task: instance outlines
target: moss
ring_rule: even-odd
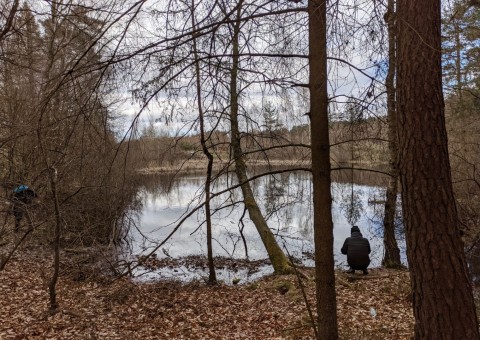
[[[276,281],[275,283],[275,287],[279,292],[279,293],[283,295],[290,291],[290,290],[294,288],[294,286],[291,282],[285,281]]]

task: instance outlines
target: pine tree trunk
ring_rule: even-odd
[[[441,0],[399,0],[397,14],[398,36],[397,100],[398,108],[398,131],[400,155],[399,165],[402,194],[403,211],[406,229],[407,251],[414,303],[415,335],[416,339],[480,339],[471,283],[469,279],[463,245],[459,232],[457,212],[453,193],[445,124],[442,84],[441,51]]]
[[[310,104],[311,128],[312,170],[314,213],[315,268],[316,286],[318,339],[338,339],[334,266],[333,247],[333,222],[332,218],[331,175],[328,114],[326,22],[326,11],[327,5],[325,0],[310,0],[308,3],[309,23]]]
[[[396,43],[395,20],[395,0],[388,0],[387,11],[385,18],[388,26],[389,58],[389,62],[388,71],[386,79],[388,122],[389,145],[390,161],[390,169],[391,177],[387,188],[383,222],[384,228],[384,257],[381,263],[386,267],[394,268],[401,266],[400,251],[395,236],[395,217],[398,188],[398,145],[396,135],[397,126],[396,103],[395,75],[396,63]]]

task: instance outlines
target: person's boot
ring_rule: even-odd
[[[363,271],[363,275],[368,275],[369,274],[367,269],[364,269]]]

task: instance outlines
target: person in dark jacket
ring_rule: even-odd
[[[369,273],[367,269],[370,263],[369,255],[371,251],[370,244],[368,240],[361,234],[358,226],[353,226],[351,229],[351,236],[346,239],[341,249],[342,254],[347,255],[347,262],[351,268],[347,273],[353,273],[357,270],[362,270],[365,275]]]
[[[28,206],[32,204],[37,195],[35,191],[26,185],[19,185],[13,190],[13,194],[11,199],[13,208],[12,207],[12,212],[15,218],[15,232],[19,231],[21,221],[26,212]]]

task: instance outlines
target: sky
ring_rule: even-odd
[[[186,91],[178,91],[174,97],[162,90],[144,107],[138,99],[138,94],[148,97],[171,74],[167,70],[161,78],[159,69],[164,62],[163,58],[170,53],[171,43],[165,39],[174,28],[189,33],[191,25],[190,17],[175,13],[165,14],[167,8],[171,13],[182,8],[184,1],[136,1],[132,0],[95,2],[85,0],[84,5],[110,9],[94,12],[101,18],[106,18],[108,22],[114,21],[102,38],[106,57],[115,52],[117,58],[129,53],[142,51],[129,60],[116,65],[117,79],[117,90],[109,95],[108,100],[113,103],[109,110],[123,117],[115,122],[119,135],[129,133],[132,121],[137,121],[137,131],[142,131],[146,126],[153,124],[158,133],[171,135],[182,134],[191,129],[187,122],[194,122],[197,116],[196,97],[193,87]],[[356,6],[352,6],[353,0],[344,0],[330,13],[329,56],[346,60],[352,65],[364,69],[366,74],[373,76],[377,69],[367,67],[376,62],[371,60],[373,45],[378,43],[362,30],[347,23],[355,20],[372,31],[376,29],[369,18],[373,2],[356,0]],[[292,16],[280,16],[268,21],[268,26],[259,26],[254,23],[248,24],[242,35],[241,44],[242,51],[250,53],[298,53],[306,55],[308,47],[307,16],[303,13]],[[245,111],[258,113],[255,123],[262,125],[261,110],[267,103],[274,105],[281,122],[288,127],[310,123],[305,113],[309,111],[308,92],[305,88],[288,87],[282,92],[277,89],[268,89],[266,85],[250,84],[242,90],[242,107]],[[372,82],[370,78],[343,63],[331,61],[329,67],[330,95],[337,104],[332,106],[332,111],[342,111],[348,96],[364,96],[363,92]],[[289,74],[289,80],[303,84],[309,82],[305,59],[298,58],[288,65],[270,63],[271,59],[255,58],[261,61],[258,68],[259,74],[242,72],[240,76],[246,80],[259,82],[268,74],[270,80],[282,74]],[[205,108],[217,108],[220,100],[211,98],[210,92],[215,85],[211,82],[202,87]],[[230,34],[224,24],[217,32],[218,45],[213,49],[213,53],[230,53],[230,48],[224,49],[219,41]],[[40,16],[47,14],[50,1],[29,1]],[[282,46],[284,41],[269,33],[268,28],[279,29],[285,34],[291,46]],[[183,54],[186,59],[191,58],[190,47],[177,48],[174,58],[180,62]],[[284,0],[271,3],[280,8],[306,6],[302,2],[296,3]],[[175,82],[175,86],[188,83],[193,70],[182,73],[187,76],[179,82]],[[240,67],[254,69],[247,60],[243,60]],[[201,21],[208,17],[200,10],[196,21]],[[203,49],[211,49],[212,45],[199,41]],[[157,47],[141,50],[151,43],[158,43]],[[197,0],[197,4],[204,6],[209,1]],[[223,16],[217,10],[209,16]],[[258,12],[258,8],[251,7],[250,14]],[[225,121],[220,127],[228,131]],[[222,63],[228,63],[230,58],[223,58]],[[134,92],[142,87],[150,90]],[[262,12],[269,12],[266,4]],[[255,6],[264,2],[254,1]],[[145,52],[156,52],[147,56]],[[222,92],[225,97],[225,83]],[[291,72],[285,72],[288,66]],[[376,83],[377,88],[382,84]],[[231,7],[233,2],[228,2]]]

